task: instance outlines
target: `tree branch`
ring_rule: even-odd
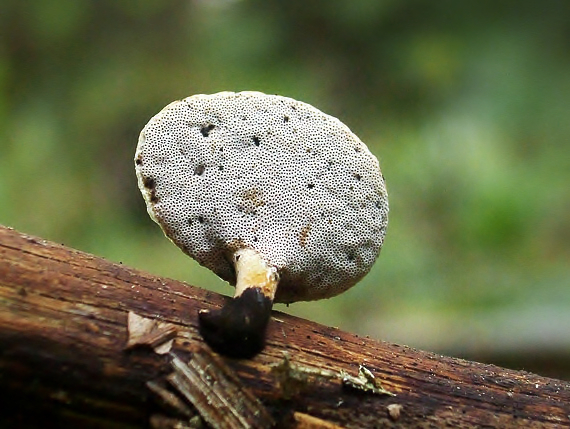
[[[159,406],[146,382],[164,381],[172,371],[172,355],[154,353],[151,348],[126,347],[128,340],[127,317],[129,312],[176,326],[175,334],[167,328],[168,338],[174,337],[173,353],[187,360],[198,350],[206,347],[197,332],[197,310],[219,308],[225,298],[212,292],[108,262],[98,257],[0,227],[0,388],[1,396],[0,427],[25,426],[52,427],[71,426],[140,427],[158,421]],[[570,383],[506,369],[438,355],[361,337],[274,311],[268,331],[268,345],[263,353],[250,360],[221,359],[253,395],[259,398],[281,427],[309,427],[309,421],[335,426],[360,428],[385,426],[392,427],[570,427]],[[359,378],[359,369],[363,370],[365,384],[369,382],[397,396],[351,386],[346,380]]]

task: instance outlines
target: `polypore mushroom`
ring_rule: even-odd
[[[291,303],[332,297],[350,288],[370,270],[382,247],[388,220],[388,202],[384,179],[377,160],[363,143],[340,121],[305,103],[281,96],[252,92],[223,92],[211,95],[196,95],[170,104],[150,120],[140,134],[135,160],[139,186],[151,217],[172,241],[187,254],[236,287],[234,298],[219,310],[199,312],[200,333],[212,348],[224,354],[237,357],[251,357],[263,349],[265,332],[273,302]]]

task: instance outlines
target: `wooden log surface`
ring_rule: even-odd
[[[221,306],[225,298],[209,291],[109,262],[103,259],[0,226],[0,427],[147,427],[159,409],[146,382],[162,379],[172,371],[170,354],[160,355],[144,348],[124,349],[128,339],[127,319],[130,312],[177,326],[172,353],[190,359],[193,352],[206,347],[197,332],[197,310]],[[222,359],[242,382],[267,408],[279,427],[309,427],[310,423],[351,428],[404,427],[570,427],[570,382],[439,355],[362,337],[275,311],[268,330],[268,344],[263,353],[250,360]],[[342,379],[343,375],[357,376],[361,365],[394,396],[347,388]],[[303,385],[292,391],[288,390],[276,370],[285,361],[293,367],[310,369]],[[339,374],[338,380],[329,374]]]

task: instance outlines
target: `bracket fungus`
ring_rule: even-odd
[[[350,288],[370,270],[382,247],[388,222],[388,202],[385,184],[377,159],[345,124],[308,104],[285,97],[254,92],[221,92],[213,95],[196,95],[171,103],[150,120],[141,132],[135,156],[135,164],[139,187],[146,202],[149,215],[180,249],[236,288],[234,297],[220,310],[199,312],[199,327],[204,340],[216,351],[235,357],[250,357],[261,351],[273,302],[291,303],[332,297]]]

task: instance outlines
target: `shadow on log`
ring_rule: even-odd
[[[172,372],[172,354],[190,361],[193,353],[205,347],[197,331],[197,310],[204,308],[219,308],[225,298],[208,291],[108,262],[100,258],[5,228],[0,228],[0,427],[146,427],[159,424],[161,409],[147,383],[163,380]],[[456,427],[570,427],[570,383],[530,374],[438,355],[361,337],[274,311],[268,331],[268,345],[262,354],[250,360],[221,359],[247,389],[264,404],[278,427]],[[157,354],[150,348],[125,348],[128,340],[127,318],[129,312],[176,326],[171,353]],[[362,368],[387,391],[396,396],[348,388],[342,377],[357,377]],[[294,390],[288,389],[275,371],[284,361],[306,376],[291,379],[298,384]]]

